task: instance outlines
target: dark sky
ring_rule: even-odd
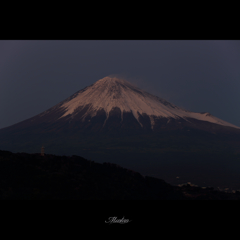
[[[208,112],[217,117],[236,125],[240,127],[240,113],[239,109],[240,97],[240,40],[234,40],[0,40],[0,109],[1,113],[0,128],[8,126],[36,115],[57,104],[79,90],[110,74],[119,74],[126,77],[128,81],[135,83],[141,88],[170,102],[186,109],[197,112]]]

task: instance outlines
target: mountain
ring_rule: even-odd
[[[43,144],[47,153],[66,155],[78,155],[98,161],[110,161],[145,174],[154,175],[175,183],[179,181],[179,177],[183,181],[199,182],[203,184],[202,177],[204,171],[208,180],[214,174],[219,177],[225,174],[226,168],[226,160],[231,166],[231,171],[235,171],[232,176],[237,176],[236,168],[239,162],[240,128],[230,123],[224,121],[208,113],[200,113],[188,111],[140,89],[126,80],[108,76],[97,81],[93,84],[77,92],[65,100],[42,113],[29,119],[0,130],[0,149],[16,152],[26,152],[30,153],[39,152]],[[214,177],[214,181],[207,182],[222,186],[223,182]],[[236,189],[239,182],[234,178]],[[230,184],[233,180],[228,179]],[[217,168],[211,167],[216,165]]]
[[[194,128],[203,129],[207,131],[214,131],[215,129],[233,131],[240,130],[240,128],[234,125],[217,118],[206,112],[202,113],[191,112],[172,104],[165,100],[140,89],[134,85],[125,80],[114,77],[106,77],[99,80],[93,84],[77,92],[68,98],[44,112],[34,117],[9,127],[5,129],[9,129],[41,125],[43,124],[48,125],[48,131],[55,129],[67,129],[71,130],[77,122],[77,132],[95,132],[119,130],[134,130],[141,131],[145,130],[152,131],[156,131],[166,129],[179,129],[187,126]]]
[[[78,120],[85,122],[91,122],[91,118],[99,116],[102,116],[102,128],[104,128],[111,116],[115,115],[120,121],[118,121],[118,127],[123,128],[125,118],[131,119],[131,121],[135,123],[134,127],[155,130],[158,121],[164,119],[169,123],[173,120],[177,121],[181,120],[191,124],[191,119],[200,121],[204,121],[224,126],[236,128],[240,129],[240,128],[217,118],[208,113],[197,113],[191,112],[170,103],[165,100],[148,93],[140,89],[127,81],[116,78],[106,77],[99,80],[94,84],[78,92],[66,100],[55,107],[54,110],[63,113],[58,120],[62,119],[71,121]],[[51,109],[40,116],[44,117],[49,115],[53,109]]]

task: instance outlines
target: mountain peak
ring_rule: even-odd
[[[109,75],[97,81],[93,84],[78,92],[66,100],[58,106],[63,113],[59,118],[60,119],[67,117],[74,118],[79,112],[84,111],[81,118],[84,122],[87,116],[94,117],[98,114],[99,111],[104,111],[106,115],[105,123],[109,117],[109,113],[114,109],[120,110],[121,114],[121,121],[123,121],[123,116],[125,112],[131,113],[141,126],[143,127],[139,117],[144,115],[148,115],[151,125],[152,130],[154,126],[156,118],[166,118],[170,119],[172,118],[178,120],[183,119],[189,122],[194,119],[237,128],[237,127],[213,116],[208,113],[201,113],[191,112],[170,103],[163,99],[153,95],[139,88],[133,84],[120,77]]]
[[[78,91],[80,92],[73,97],[75,98],[70,98],[71,100],[64,103],[61,107],[67,111],[63,114],[60,118],[73,114],[77,109],[82,108],[87,105],[91,105],[91,106],[86,113],[85,116],[89,114],[93,117],[97,114],[97,111],[103,109],[106,113],[107,119],[111,110],[116,107],[121,110],[121,115],[123,118],[123,112],[132,112],[135,118],[138,120],[138,112],[143,112],[149,107],[147,103],[145,103],[145,94],[148,94],[136,86],[125,80],[125,79],[114,76],[107,76],[97,81],[92,85],[88,87],[83,91]],[[85,117],[83,117],[84,122]],[[142,110],[143,107],[145,110]]]
[[[112,75],[108,76],[107,76],[101,79],[100,79],[95,83],[101,83],[99,84],[108,83],[126,83],[127,81],[121,78],[114,76],[110,76]]]
[[[133,84],[129,82],[122,78],[110,75],[111,76],[107,76],[97,81],[93,84],[96,87],[97,86],[112,87],[117,86],[122,87],[126,86],[125,87],[135,88],[138,89],[136,88],[138,87]]]

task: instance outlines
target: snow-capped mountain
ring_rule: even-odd
[[[79,91],[67,99],[39,115],[43,120],[49,118],[48,121],[60,121],[67,120],[68,122],[75,121],[87,122],[90,123],[93,118],[101,115],[101,121],[105,118],[102,124],[103,128],[110,119],[109,118],[114,112],[119,115],[119,128],[128,115],[130,114],[134,117],[138,126],[143,128],[146,122],[144,124],[143,118],[148,121],[153,131],[159,120],[166,120],[165,126],[166,125],[173,121],[177,122],[182,121],[192,125],[194,120],[196,120],[228,127],[240,129],[239,127],[213,116],[207,112],[203,113],[191,112],[170,103],[165,100],[140,89],[136,86],[125,80],[114,77],[104,77],[93,84]],[[55,112],[55,117],[50,117]]]

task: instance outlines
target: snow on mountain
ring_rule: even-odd
[[[59,107],[65,111],[61,118],[65,117],[69,115],[73,116],[80,109],[87,105],[90,106],[82,119],[83,122],[86,116],[90,115],[92,117],[96,115],[98,110],[103,109],[106,113],[108,120],[109,113],[114,107],[118,107],[121,111],[121,116],[123,120],[123,112],[132,112],[132,113],[142,127],[142,125],[139,120],[139,114],[146,114],[150,117],[152,129],[154,125],[154,118],[158,117],[161,118],[176,118],[174,119],[182,118],[187,121],[191,121],[191,118],[230,127],[239,128],[239,127],[224,121],[207,113],[201,113],[191,112],[170,103],[165,100],[144,91],[125,80],[114,77],[107,76],[99,80],[92,85],[78,92],[63,102]]]

